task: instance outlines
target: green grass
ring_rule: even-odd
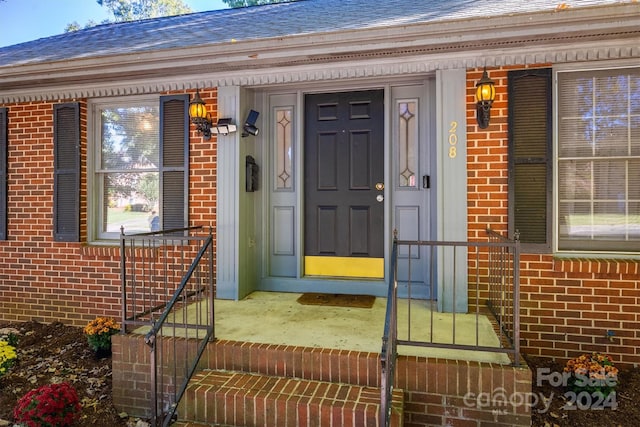
[[[568,223],[573,226],[588,225],[596,224],[603,225],[622,225],[629,224],[640,225],[640,215],[631,215],[627,216],[618,214],[599,214],[597,215],[568,215],[567,218]]]
[[[138,232],[145,231],[150,231],[149,222],[150,212],[136,212],[126,211],[122,208],[108,208],[108,214],[107,218],[108,222],[107,227],[107,231],[120,231],[120,227],[124,226],[125,230],[130,232],[134,231]]]

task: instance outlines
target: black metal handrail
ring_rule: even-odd
[[[520,245],[518,232],[515,233],[513,241],[488,228],[486,231],[490,241],[499,245],[489,247],[489,294],[487,302],[487,306],[495,318],[503,337],[513,346],[515,355],[520,355],[520,314],[519,310],[520,304],[519,280],[520,276],[519,267]],[[517,357],[514,364],[519,362]]]
[[[190,234],[203,228],[193,228],[127,235],[121,232],[123,296],[123,331],[128,326],[152,325],[145,336],[145,343],[151,348],[150,363],[150,409],[151,421],[154,426],[168,426],[174,419],[178,404],[182,398],[208,343],[215,339],[213,260],[213,238],[211,228],[205,237]]]
[[[519,238],[510,240],[487,228],[488,241],[477,242],[419,241],[400,240],[394,238],[390,262],[388,297],[380,359],[381,363],[381,394],[380,419],[387,427],[391,414],[391,396],[393,388],[398,345],[420,347],[497,352],[510,355],[513,364],[517,366],[520,360],[519,305]],[[434,338],[436,330],[445,330],[444,324],[439,324],[433,310],[429,310],[429,318],[423,320],[421,330],[412,325],[411,305],[416,303],[412,298],[412,263],[413,257],[427,263],[430,274],[429,282],[431,299],[435,294],[434,284],[439,280],[447,280],[452,288],[452,298],[455,305],[457,282],[466,279],[469,293],[463,296],[469,302],[469,313],[457,313],[455,306],[451,313],[450,341],[440,341]],[[398,337],[398,286],[399,250],[402,246],[407,249],[403,253],[403,265],[409,278],[403,277],[403,285],[407,284],[407,336]],[[475,342],[471,344],[456,342],[456,316],[469,315],[475,316]],[[501,339],[496,346],[481,343],[480,323],[485,314],[493,318]],[[440,271],[441,277],[436,277],[436,271],[445,264],[450,271]],[[440,264],[438,258],[447,258],[447,262]],[[458,274],[457,270],[463,270],[466,274]]]
[[[382,348],[380,357],[381,367],[381,394],[380,419],[386,427],[389,424],[391,416],[392,404],[391,406],[393,386],[395,378],[395,365],[397,357],[397,290],[398,286],[397,277],[397,238],[394,237],[392,249],[386,312],[382,342]]]

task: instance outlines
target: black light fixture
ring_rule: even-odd
[[[494,81],[489,78],[485,67],[481,78],[476,85],[476,100],[477,104],[476,108],[478,125],[482,130],[488,127],[490,120],[490,109],[492,104],[495,99],[495,86]]]
[[[191,121],[196,127],[197,131],[203,134],[204,137],[207,141],[211,136],[211,128],[212,124],[210,115],[206,109],[205,103],[199,95],[199,90],[197,90],[193,100],[189,104],[189,114]]]
[[[195,95],[189,106],[189,114],[191,122],[195,125],[198,132],[202,133],[205,140],[209,140],[212,134],[216,134],[227,135],[237,130],[236,125],[232,124],[232,118],[222,118],[218,120],[215,126],[213,125],[210,114],[206,109],[205,103],[199,95],[199,90],[197,90]]]
[[[255,124],[259,115],[259,112],[251,109],[244,124],[243,129],[242,137],[246,137],[250,135],[257,136],[260,130],[255,126]]]

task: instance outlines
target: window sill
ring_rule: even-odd
[[[640,252],[632,253],[598,252],[573,252],[561,251],[553,254],[554,258],[560,260],[573,260],[584,261],[607,262],[640,262]]]

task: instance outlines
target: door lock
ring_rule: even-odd
[[[385,190],[384,189],[384,183],[380,182],[378,182],[377,184],[376,182],[375,188],[379,191]]]

